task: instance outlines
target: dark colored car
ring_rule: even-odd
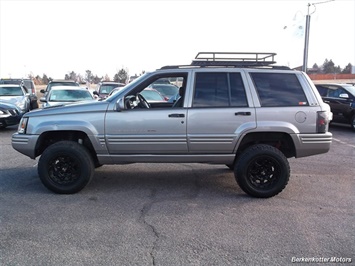
[[[11,84],[22,85],[26,91],[30,96],[30,108],[31,110],[35,109],[39,107],[38,103],[38,99],[36,93],[36,88],[34,83],[32,79],[25,79],[17,78],[15,79],[2,79],[0,80],[0,84]]]
[[[355,86],[348,84],[315,84],[315,85],[319,92],[324,102],[330,105],[333,116],[333,122],[343,123],[350,124],[353,130],[355,130]]]
[[[0,128],[5,128],[8,126],[14,125],[18,124],[22,116],[21,112],[17,106],[13,104],[2,102],[0,102]]]
[[[97,90],[94,91],[93,94],[98,96],[100,99],[104,99],[108,97],[111,91],[118,87],[124,87],[125,85],[126,84],[116,82],[108,81],[104,81],[106,82],[101,82],[98,87]]]

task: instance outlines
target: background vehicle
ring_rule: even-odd
[[[234,171],[235,179],[243,191],[251,196],[263,198],[275,196],[286,187],[290,176],[290,166],[287,158],[296,157],[304,157],[328,152],[332,141],[332,134],[327,130],[331,117],[330,107],[322,99],[312,82],[305,73],[284,67],[273,66],[274,53],[199,53],[191,65],[163,67],[151,73],[146,73],[127,85],[104,101],[44,109],[26,114],[22,119],[17,133],[12,136],[12,147],[33,159],[40,156],[38,164],[38,174],[45,187],[57,193],[75,193],[84,188],[93,177],[95,167],[105,164],[148,163],[201,163],[224,164]],[[165,101],[158,104],[148,102],[143,93],[160,79],[181,81],[181,89],[177,105]]]
[[[171,97],[178,95],[179,89],[177,86],[170,84],[154,84],[150,87],[158,91],[164,98],[167,102]]]
[[[355,130],[355,86],[348,84],[317,84],[315,85],[321,96],[324,102],[330,105],[331,110],[333,114],[333,121],[336,122],[348,124]]]
[[[111,91],[116,88],[119,87],[124,87],[125,85],[126,84],[116,82],[108,81],[104,81],[106,82],[101,82],[98,86],[97,90],[94,91],[93,94],[98,96],[100,99],[104,99],[108,97],[109,96]]]
[[[17,106],[20,110],[21,114],[23,114],[29,111],[30,109],[30,95],[25,89],[22,85],[11,84],[7,85],[2,84],[1,86],[0,84],[0,101],[3,102],[13,104]]]
[[[141,93],[141,94],[149,103],[158,102],[162,102],[166,101],[166,98],[163,97],[160,92],[152,88],[145,88]]]
[[[15,105],[9,103],[1,102],[0,103],[0,128],[5,128],[5,127],[18,124],[22,116],[21,110]]]
[[[36,88],[34,83],[32,79],[1,79],[0,82],[0,84],[12,84],[23,85],[23,86],[25,89],[30,95],[30,110],[35,109],[39,107],[38,103],[38,99],[36,93]]]
[[[80,86],[79,83],[76,82],[72,80],[53,80],[49,82],[46,88],[46,89],[39,91],[42,93],[43,93],[45,97],[46,95],[52,88],[52,87],[57,86],[75,86],[79,87]]]
[[[85,88],[81,88],[76,86],[54,86],[48,93],[46,97],[43,97],[39,100],[44,103],[42,107],[46,107],[58,105],[63,105],[76,102],[85,101],[92,101],[95,99],[94,98],[90,92]]]

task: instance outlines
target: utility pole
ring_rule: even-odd
[[[311,15],[317,10],[313,9],[315,10],[310,14],[310,6],[313,5],[316,9],[316,5],[330,2],[336,0],[328,0],[326,1],[314,3],[308,3],[308,9],[306,18],[305,35],[304,51],[303,62],[302,70],[303,72],[307,72],[308,58],[309,41],[310,23]]]
[[[309,13],[309,9],[311,4],[309,2],[308,5],[308,10],[306,18],[305,36],[304,50],[303,63],[302,70],[303,72],[307,72],[308,59],[308,55],[309,39],[310,23],[310,19],[311,17]]]

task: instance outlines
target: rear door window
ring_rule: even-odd
[[[248,107],[245,90],[240,73],[210,72],[199,72],[201,73],[196,73],[195,84],[194,98],[193,103],[193,107]]]
[[[309,105],[306,96],[300,83],[296,75],[291,73],[264,73],[256,72],[250,74],[259,97],[260,103],[262,107],[269,107],[292,106],[305,106]]]

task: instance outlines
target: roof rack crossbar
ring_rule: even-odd
[[[274,60],[275,53],[248,52],[200,52],[196,55],[195,60],[192,61],[191,65],[205,66],[217,65],[240,66],[267,66],[276,63]]]

